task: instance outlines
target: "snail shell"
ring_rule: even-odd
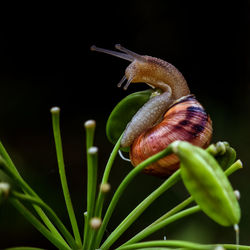
[[[188,95],[179,99],[168,109],[160,123],[144,132],[134,140],[130,150],[130,158],[133,165],[136,166],[149,157],[165,149],[168,145],[176,140],[188,141],[194,145],[206,148],[211,140],[212,134],[212,122],[209,116],[205,111],[201,104],[197,101],[193,95]],[[159,160],[156,162],[148,166],[144,171],[145,173],[156,176],[165,177],[170,175],[179,168],[179,158],[173,154]]]

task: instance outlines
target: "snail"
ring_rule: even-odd
[[[127,80],[124,89],[126,90],[131,83],[143,82],[160,91],[146,103],[141,107],[128,124],[123,134],[121,141],[121,147],[130,147],[130,159],[133,166],[137,166],[141,162],[164,149],[171,143],[176,140],[188,141],[194,145],[205,148],[209,145],[212,135],[212,122],[209,116],[205,111],[203,107],[190,92],[187,82],[179,70],[171,64],[161,59],[145,55],[140,55],[125,48],[118,44],[114,47],[121,52],[109,50],[97,47],[93,45],[90,50],[106,53],[132,62],[125,70],[125,75],[118,84],[119,88]],[[148,174],[165,177],[170,175],[179,168],[179,158],[175,155],[170,155],[150,165],[143,171]]]

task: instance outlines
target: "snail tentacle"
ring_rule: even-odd
[[[117,86],[119,89],[122,85],[127,79],[125,75],[124,75],[117,85]]]
[[[117,44],[116,43],[115,48],[123,52],[129,56],[133,58],[135,59],[133,60],[139,60],[146,61],[146,59],[142,56],[126,48],[125,48],[119,44]]]
[[[106,49],[101,48],[94,45],[93,45],[89,48],[93,51],[101,52],[107,54],[117,57],[119,57],[120,58],[131,62],[134,61],[134,57],[126,53],[123,53],[119,52]]]

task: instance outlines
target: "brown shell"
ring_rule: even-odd
[[[133,165],[136,166],[149,157],[163,150],[171,143],[176,140],[188,141],[194,145],[205,148],[209,145],[212,135],[212,122],[209,116],[205,111],[201,104],[197,101],[193,95],[188,95],[177,100],[169,109],[165,114],[163,119],[160,123],[144,132],[133,142],[130,151],[130,158]],[[177,156],[172,154],[148,166],[144,171],[145,173],[156,176],[165,177],[170,175],[179,168],[179,160]]]

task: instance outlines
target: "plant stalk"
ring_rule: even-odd
[[[78,246],[82,246],[79,230],[76,219],[75,214],[70,195],[66,177],[64,160],[63,156],[62,141],[61,143],[60,124],[59,119],[60,113],[60,109],[56,107],[51,109],[52,117],[52,121],[54,137],[56,149],[56,150],[59,172],[60,177],[64,196],[67,209],[70,220],[72,227],[75,239]]]
[[[193,198],[190,196],[185,200],[169,211],[151,224],[147,227],[141,231],[122,245],[122,246],[126,246],[130,244],[135,243],[144,238],[150,234],[151,234],[151,228],[157,228],[155,226],[168,218],[172,218],[173,215],[180,211],[187,206],[193,201]],[[235,172],[236,171],[242,168],[242,164],[240,160],[239,160],[232,164],[226,171],[225,169],[225,174],[228,176]]]
[[[93,148],[94,139],[96,123],[92,120],[90,120],[85,122],[86,140],[86,144],[87,166],[87,210],[84,214],[84,221],[83,242],[83,249],[88,249],[91,244],[89,240],[90,230],[90,219],[92,218],[94,210],[95,202],[96,185],[97,181],[97,150],[95,154],[91,154],[90,149]]]
[[[9,156],[7,152],[4,148],[2,144],[0,142],[0,153],[2,156],[0,156],[0,168],[10,177],[20,186],[25,193],[30,195],[38,199],[42,202],[42,200],[35,192],[24,180],[19,173],[16,168]],[[66,243],[65,241],[58,231],[41,208],[35,205],[33,205],[33,206],[37,213],[45,224],[54,235],[63,242]],[[2,158],[3,155],[4,158]]]
[[[132,170],[130,172],[123,180],[117,189],[110,203],[105,215],[101,226],[98,232],[96,239],[96,243],[95,247],[97,248],[99,245],[101,241],[106,228],[110,218],[118,202],[124,191],[131,181],[146,167],[152,163],[162,158],[163,157],[168,155],[172,153],[172,149],[171,145],[160,152],[152,156],[141,163]]]
[[[104,184],[108,183],[108,180],[111,169],[112,166],[116,157],[120,147],[120,143],[122,138],[123,133],[118,140],[112,151],[105,168],[103,176],[101,183],[101,185]],[[100,217],[101,217],[102,213],[103,204],[104,200],[104,196],[105,194],[99,190],[98,196],[96,204],[95,212],[95,216]]]
[[[59,249],[66,250],[70,250],[71,248],[66,244],[59,239],[48,230],[33,214],[16,199],[15,198],[11,198],[9,199],[11,203],[27,220],[42,234],[54,245]]]
[[[243,250],[249,250],[250,248],[249,246],[242,245],[226,244],[201,244],[185,241],[169,240],[165,240],[167,241],[151,241],[133,244],[117,248],[117,250],[124,250],[141,249],[148,248],[157,250],[160,247],[164,247],[161,249],[166,249],[167,247],[174,248],[188,249],[197,250],[207,250],[216,249],[220,247],[222,248],[220,249],[227,249],[238,250],[236,249]]]
[[[11,191],[11,197],[13,197],[19,200],[25,201],[30,203],[33,204],[37,205],[42,208],[46,211],[49,217],[55,224],[60,231],[68,242],[72,248],[77,250],[79,248],[76,243],[73,237],[72,236],[61,221],[52,209],[45,203],[36,198],[14,191]]]
[[[97,164],[98,157],[97,152],[97,148],[93,147],[90,147],[88,151],[88,155],[90,156],[88,164],[88,181],[87,200],[87,222],[88,228],[86,237],[84,240],[84,246],[87,242],[87,249],[91,249],[92,241],[94,236],[94,232],[96,232],[91,228],[90,221],[91,219],[94,215],[95,199],[96,194],[97,174],[97,168],[98,162]],[[96,152],[91,152],[95,150],[96,148]]]
[[[153,192],[136,207],[120,224],[111,234],[102,245],[101,249],[105,250],[109,248],[122,234],[145,210],[152,202],[161,195],[168,189],[173,186],[176,182],[180,180],[180,170],[178,170],[173,174],[159,187]]]

